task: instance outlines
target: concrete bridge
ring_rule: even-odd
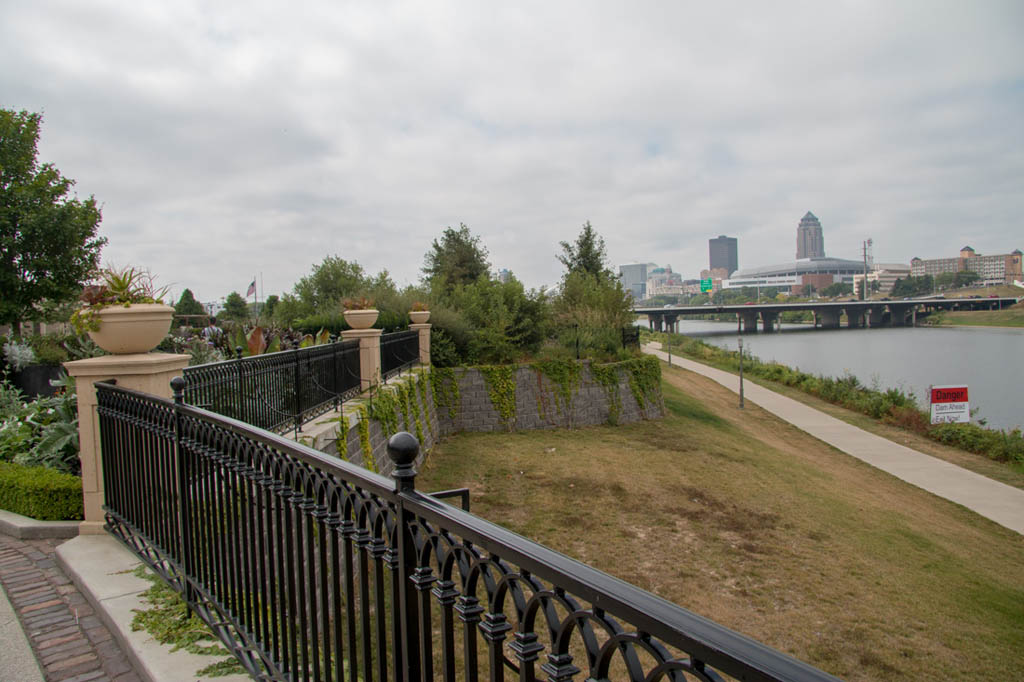
[[[648,315],[650,330],[678,332],[678,322],[681,317],[728,313],[737,315],[738,332],[756,332],[759,320],[765,333],[779,329],[781,312],[789,311],[811,311],[814,316],[814,326],[826,329],[840,328],[841,316],[846,314],[848,328],[916,326],[918,313],[926,314],[938,310],[995,310],[1014,305],[1019,299],[1011,297],[989,298],[925,298],[894,300],[835,301],[725,305],[707,304],[699,306],[634,307],[634,313]]]

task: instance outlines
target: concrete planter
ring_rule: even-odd
[[[429,319],[430,315],[430,311],[410,311],[409,316],[412,323],[417,324],[421,324],[426,323]]]
[[[375,309],[366,309],[362,310],[345,310],[343,313],[345,320],[352,329],[367,329],[371,328],[378,318],[379,311]]]
[[[128,306],[112,305],[104,308],[97,313],[100,327],[98,331],[90,331],[89,336],[101,348],[113,354],[129,354],[146,353],[152,350],[162,341],[169,331],[174,311],[173,307],[160,304],[133,304]]]
[[[14,385],[20,389],[28,398],[47,397],[54,395],[57,389],[49,384],[50,380],[60,379],[62,368],[58,365],[31,365],[18,372],[13,373],[11,378]]]

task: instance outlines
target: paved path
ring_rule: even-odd
[[[870,433],[747,380],[744,384],[745,399],[840,450],[918,487],[959,504],[1018,533],[1024,534],[1024,491],[1002,483]],[[739,376],[673,355],[671,364],[705,376],[738,394],[739,390]],[[669,356],[650,343],[642,350],[667,361]]]
[[[7,620],[0,631],[0,681],[18,682],[44,679],[48,682],[141,682],[127,658],[86,600],[57,564],[54,549],[65,540],[59,539],[22,540],[0,532],[0,582],[17,618]],[[26,638],[31,650],[25,651]]]

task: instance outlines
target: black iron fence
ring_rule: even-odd
[[[415,490],[416,439],[405,433],[392,437],[388,450],[397,467],[392,480],[240,422],[182,403],[183,381],[174,380],[175,402],[105,384],[97,384],[106,516],[109,529],[180,592],[257,679],[347,681],[501,679],[507,674],[531,681],[541,672],[550,680],[721,680],[723,675],[745,680],[823,681],[835,678],[642,590]]]
[[[339,407],[342,401],[358,395],[361,387],[360,373],[359,340],[340,342],[184,368],[186,402],[267,430],[282,432],[294,428],[297,432],[304,422]]]
[[[396,374],[400,374],[402,370],[411,368],[419,363],[419,335],[418,331],[413,330],[381,335],[381,373],[385,381]]]

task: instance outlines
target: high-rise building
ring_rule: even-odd
[[[646,298],[646,284],[647,280],[648,264],[644,263],[634,263],[619,266],[619,275],[623,288],[630,293],[635,300],[641,300]]]
[[[720,235],[719,237],[709,240],[709,265],[710,269],[721,268],[727,270],[727,277],[738,270],[738,243],[736,238]]]
[[[818,218],[808,211],[801,220],[798,226],[796,259],[819,258],[825,257],[822,228]]]

